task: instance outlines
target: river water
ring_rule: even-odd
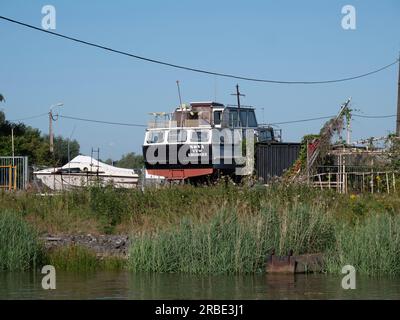
[[[199,276],[175,274],[135,274],[125,271],[113,272],[77,273],[56,272],[56,290],[45,290],[41,288],[42,274],[33,272],[22,272],[10,273],[0,272],[0,299],[400,299],[400,278],[371,278],[356,276],[356,290],[344,290],[341,286],[341,276],[336,276],[319,274],[313,275],[266,275],[232,276]]]

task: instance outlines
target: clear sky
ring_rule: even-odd
[[[294,1],[215,1],[144,1],[0,0],[0,14],[41,28],[42,6],[50,4],[56,7],[56,32],[94,42],[139,55],[193,67],[246,76],[287,80],[320,80],[355,75],[379,68],[394,61],[398,56],[400,48],[400,0]],[[237,82],[246,96],[241,103],[256,106],[259,122],[279,122],[336,114],[341,103],[351,96],[355,108],[368,115],[384,115],[396,113],[397,86],[397,66],[393,67],[373,76],[345,83],[309,86],[254,83],[193,73],[152,64],[63,40],[0,20],[0,91],[6,98],[6,103],[1,105],[9,120],[32,116],[48,111],[50,105],[62,101],[65,105],[59,112],[65,115],[119,122],[147,123],[151,111],[170,111],[179,104],[175,81],[180,79],[183,101],[216,100],[223,103],[235,103],[235,98],[231,95]],[[80,141],[82,154],[90,154],[91,148],[100,148],[100,157],[118,159],[124,152],[141,152],[144,129],[103,125],[60,119],[55,124],[55,133],[68,137],[76,124],[73,137]],[[356,118],[354,122],[353,139],[374,136],[382,136],[395,129],[395,118],[370,120]],[[284,140],[299,141],[304,134],[318,132],[324,120],[282,126]],[[356,8],[356,30],[344,30],[341,25],[342,7],[349,4]],[[48,133],[48,119],[44,117],[25,121],[45,133]]]

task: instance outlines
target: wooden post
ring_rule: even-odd
[[[12,169],[11,164],[9,167],[8,165],[9,177],[9,183],[8,187],[9,191],[11,191],[12,183]]]
[[[390,193],[389,184],[389,179],[387,171],[386,173],[386,179],[387,189],[387,193]]]
[[[371,173],[371,192],[373,195],[374,191],[374,181],[373,183],[374,178],[373,171]]]
[[[364,186],[365,182],[365,174],[363,171],[362,176],[362,192],[366,191],[365,190]]]
[[[329,171],[328,176],[328,181],[329,189],[331,189],[331,174]]]
[[[395,174],[393,171],[392,175],[393,179],[393,190],[395,193],[396,189]]]
[[[15,166],[13,167],[14,173],[14,185],[13,187],[15,191],[17,188],[17,166]]]
[[[377,186],[376,191],[377,193],[381,193],[382,189],[381,191],[382,185],[381,180],[381,176],[379,172],[377,172]]]
[[[345,156],[343,159],[343,187],[344,191],[343,193],[347,194],[347,177],[345,163]]]

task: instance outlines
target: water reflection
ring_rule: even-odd
[[[135,274],[128,272],[69,273],[57,272],[57,290],[43,290],[41,286],[42,274],[34,272],[2,273],[0,275],[0,299],[400,299],[400,279],[357,277],[357,290],[342,290],[341,285],[341,277],[329,275],[260,275],[238,276],[202,276],[171,274]]]

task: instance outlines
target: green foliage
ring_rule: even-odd
[[[387,155],[390,161],[390,168],[394,170],[400,170],[400,139],[394,134],[390,134],[387,139],[387,143],[389,143],[389,149],[387,153]]]
[[[124,208],[125,202],[123,198],[125,190],[115,190],[112,186],[102,187],[98,187],[94,186],[89,189],[90,195],[89,199],[90,203],[89,203],[91,210],[100,220],[103,227],[103,232],[108,234],[112,233],[114,229],[117,224],[121,223],[121,217],[124,212]]]
[[[28,156],[30,164],[41,165],[53,165],[54,163],[49,150],[49,141],[48,136],[42,135],[40,131],[24,124],[20,123],[13,123],[6,120],[4,112],[0,111],[0,155],[9,156],[12,154],[11,138],[11,129],[14,128],[14,143],[15,155]],[[67,149],[68,141],[59,136],[54,139],[54,159],[57,164],[66,164],[68,157]],[[79,143],[74,139],[70,144],[71,158],[79,154]]]
[[[125,154],[121,158],[121,159],[115,162],[114,165],[118,167],[125,168],[133,169],[136,168],[142,168],[144,165],[144,159],[142,155],[137,155],[133,152]]]
[[[67,163],[69,159],[70,160],[79,155],[79,152],[80,148],[79,143],[75,140],[65,139],[60,136],[58,136],[54,138],[54,155],[58,165],[63,165]],[[69,144],[69,150],[70,154],[68,158],[68,142]],[[47,136],[44,138],[47,139]]]
[[[297,170],[302,169],[302,170],[306,169],[307,159],[307,151],[308,143],[311,142],[316,139],[320,138],[320,135],[313,134],[309,134],[304,136],[303,137],[300,144],[300,148],[299,155],[297,159],[293,165],[287,171],[284,176],[284,178],[289,178],[296,174]]]
[[[26,270],[38,263],[41,258],[41,247],[38,241],[36,232],[34,230],[27,222],[23,220],[21,216],[13,212],[4,211],[0,211],[0,271],[5,270],[11,271]]]

